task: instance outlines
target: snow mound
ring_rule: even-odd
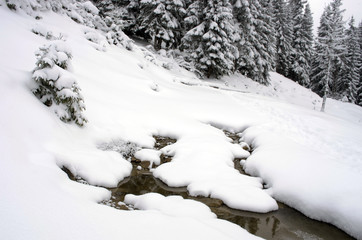
[[[150,149],[141,149],[141,150],[136,152],[134,156],[138,159],[142,161],[149,161],[150,163],[150,167],[154,164],[159,165],[161,160],[160,159],[161,151]]]
[[[116,187],[118,183],[126,177],[129,176],[132,170],[132,164],[126,160],[118,153],[109,151],[105,151],[85,149],[84,150],[76,149],[73,151],[69,151],[69,149],[56,154],[57,164],[60,166],[65,166],[71,171],[73,175],[78,176],[86,180],[89,184],[97,186],[112,187]]]
[[[193,200],[185,199],[179,196],[168,196],[166,197],[157,193],[148,193],[140,196],[129,194],[125,196],[125,203],[132,205],[136,208],[141,210],[156,211],[161,213],[167,216],[180,218],[187,222],[192,222],[196,221],[211,227],[215,231],[217,232],[221,230],[222,234],[226,234],[221,238],[240,239],[261,239],[252,235],[245,230],[233,224],[231,224],[224,220],[216,219],[216,215],[204,204]],[[198,233],[193,232],[188,238],[194,238]],[[216,235],[211,237],[213,239],[217,239]],[[200,238],[206,237],[204,236]]]
[[[196,135],[191,135],[187,137],[181,138],[174,144],[163,148],[162,151],[168,155],[174,156],[172,162],[164,164],[155,169],[153,175],[165,182],[169,186],[176,187],[187,186],[190,195],[195,196],[201,196],[217,198],[221,200],[230,207],[245,210],[259,212],[267,212],[275,210],[278,208],[277,204],[263,188],[263,184],[262,179],[243,175],[238,172],[234,167],[233,158],[248,157],[250,153],[242,149],[240,145],[228,142],[228,138],[220,131],[216,128],[200,126]]]
[[[156,193],[149,193],[142,195],[138,196],[131,194],[126,194],[124,202],[131,205],[137,209],[144,210],[156,210],[170,216],[180,217],[203,218],[216,218],[216,215],[204,204],[194,200],[184,199],[180,196],[168,196],[166,197],[160,194]]]

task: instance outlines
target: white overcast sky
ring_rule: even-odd
[[[354,17],[356,22],[356,26],[362,19],[362,0],[342,0],[343,6],[342,4],[342,8],[346,10],[344,13],[344,20],[348,22],[353,14]],[[315,32],[319,25],[320,16],[322,15],[325,6],[331,2],[333,0],[310,0],[308,1],[311,7],[312,13],[313,11],[314,26]]]

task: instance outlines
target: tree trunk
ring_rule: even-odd
[[[324,112],[325,110],[325,108],[327,96],[326,90],[323,97],[323,104],[322,102],[321,112]]]
[[[331,63],[330,58],[328,61],[327,74],[325,82],[324,90],[324,94],[323,99],[322,106],[320,111],[323,112],[325,111],[325,107],[328,93],[329,85],[330,71],[330,67]]]

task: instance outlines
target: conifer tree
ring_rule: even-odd
[[[259,38],[259,40],[264,47],[266,51],[265,58],[269,63],[270,65],[270,71],[275,71],[275,67],[276,63],[275,64],[276,46],[276,41],[275,26],[273,20],[273,7],[272,0],[262,0],[264,1],[260,1],[261,10],[258,12],[260,13],[258,18],[260,22],[259,22],[257,26],[257,30]],[[264,24],[260,24],[261,21]]]
[[[133,35],[140,35],[139,24],[138,18],[140,11],[140,1],[142,0],[130,0],[128,4],[124,3],[121,6],[124,4],[123,10],[124,8],[125,12],[123,13],[121,12],[123,16],[122,15],[123,24],[122,29],[126,34]]]
[[[292,49],[291,44],[292,34],[291,29],[290,22],[288,18],[286,4],[285,0],[273,0],[273,19],[275,32],[276,44],[276,52],[275,56],[276,66],[276,71],[286,77],[288,73],[291,66],[291,53]]]
[[[140,21],[139,25],[139,29],[149,35],[156,50],[163,48],[165,49],[176,48],[180,43],[182,33],[181,30],[181,25],[180,21],[185,13],[184,4],[183,0],[158,0],[154,1],[150,0],[141,0],[140,3],[140,13],[138,17]]]
[[[304,12],[302,25],[303,31],[303,41],[304,55],[307,62],[306,69],[305,69],[308,75],[309,77],[311,73],[311,64],[313,53],[313,44],[314,40],[313,33],[313,19],[312,14],[309,3],[308,2],[305,6]],[[310,84],[308,83],[304,85],[308,86]]]
[[[36,67],[33,72],[33,76],[32,77],[34,85],[32,91],[37,98],[44,104],[49,107],[51,107],[61,120],[65,122],[75,122],[77,125],[82,126],[88,121],[83,114],[85,107],[83,98],[80,93],[80,89],[75,79],[67,70],[72,56],[70,51],[62,42],[58,41],[46,46],[41,47],[40,49],[36,54],[37,58]]]
[[[230,74],[234,69],[234,62],[237,56],[237,50],[233,44],[235,40],[235,30],[232,21],[232,12],[230,3],[226,0],[219,1],[215,0],[199,0],[201,14],[199,19],[200,23],[186,33],[183,39],[183,49],[188,53],[189,53],[196,69],[204,76],[217,78],[223,75]]]
[[[340,61],[341,57],[344,53],[344,36],[343,19],[342,14],[344,10],[339,9],[342,5],[341,0],[335,0],[326,7],[321,18],[318,30],[318,36],[316,44],[316,59],[314,60],[313,79],[312,89],[323,96],[323,101],[321,111],[325,110],[326,101],[327,97],[332,93],[330,85],[334,82],[334,75],[339,69],[338,64]]]
[[[309,66],[306,51],[307,53],[306,46],[306,42],[304,30],[305,30],[304,18],[304,14],[303,12],[304,8],[303,4],[303,0],[291,0],[289,3],[290,15],[290,19],[292,27],[292,49],[293,47],[291,62],[292,60],[292,64],[289,73],[289,77],[295,81],[305,86],[309,85],[309,76],[308,72]]]
[[[362,65],[360,68],[360,78],[358,86],[357,97],[356,103],[361,106],[362,106]],[[362,21],[361,21],[358,26],[358,31],[357,29],[358,35],[358,37],[360,49],[360,57],[362,62]]]
[[[346,31],[346,45],[347,51],[345,64],[343,70],[344,71],[343,76],[341,83],[340,89],[344,91],[344,96],[346,96],[350,102],[355,103],[357,98],[357,92],[360,78],[361,56],[361,50],[360,48],[357,29],[354,24],[354,18],[352,17],[349,23],[349,27]]]
[[[239,29],[240,39],[238,43],[239,51],[240,55],[237,61],[237,68],[241,73],[262,84],[269,84],[269,71],[273,69],[274,61],[275,47],[274,49],[273,26],[269,24],[271,23],[270,15],[268,15],[265,8],[264,9],[258,0],[236,0],[234,3],[234,14],[239,24]]]
[[[329,28],[327,24],[327,14],[328,14],[330,10],[330,6],[327,6],[324,10],[323,14],[322,14],[320,19],[320,23],[318,27],[318,34],[315,42],[314,49],[315,54],[313,57],[312,62],[311,87],[312,91],[323,97],[323,95],[324,91],[323,91],[325,84],[324,84],[326,81],[325,76],[326,78],[325,71],[326,67],[325,63],[326,57],[325,55],[321,54],[323,47],[321,42],[322,38],[327,36],[327,32]]]
[[[186,32],[190,30],[200,24],[202,17],[202,1],[195,1],[191,3],[187,6],[186,13],[184,20],[184,25],[186,29]]]
[[[339,98],[343,93],[343,89],[341,89],[341,82],[343,79],[345,74],[343,70],[345,68],[346,60],[346,56],[347,52],[345,44],[345,22],[343,19],[343,13],[346,11],[343,9],[341,9],[342,4],[342,0],[333,0],[330,5],[331,5],[331,25],[333,26],[334,32],[335,42],[339,42],[338,47],[335,51],[335,56],[332,61],[333,66],[332,70],[330,86],[332,96]]]

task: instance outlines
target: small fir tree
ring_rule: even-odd
[[[80,93],[80,89],[77,83],[70,73],[65,70],[67,70],[72,56],[70,51],[60,42],[56,42],[47,46],[43,46],[36,54],[37,58],[36,67],[33,72],[32,78],[36,86],[31,90],[37,98],[44,104],[49,107],[51,107],[61,120],[65,122],[73,122],[82,127],[87,121],[83,114],[85,107],[83,98]]]

